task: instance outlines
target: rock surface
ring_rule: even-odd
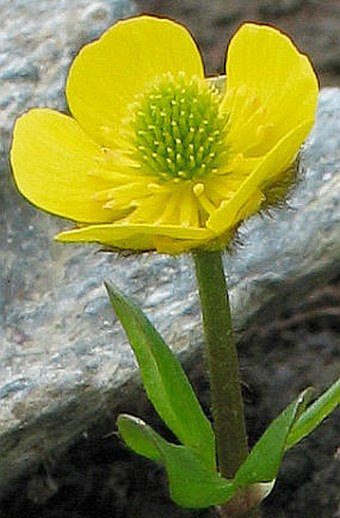
[[[170,258],[151,254],[137,257],[120,257],[99,253],[92,247],[64,246],[52,242],[53,234],[68,225],[37,211],[20,198],[10,180],[7,156],[11,128],[15,117],[30,106],[46,106],[64,108],[63,87],[69,62],[82,44],[100,33],[116,17],[131,9],[125,2],[101,1],[50,2],[47,10],[44,1],[25,8],[25,2],[7,0],[1,14],[7,21],[6,32],[0,35],[0,62],[2,125],[0,132],[2,143],[0,232],[1,236],[0,325],[0,494],[5,494],[11,481],[53,453],[62,452],[102,416],[121,406],[136,385],[135,362],[121,330],[110,309],[102,283],[104,279],[111,278],[139,302],[168,341],[189,363],[193,362],[201,344],[198,303],[190,257]],[[340,90],[328,89],[321,92],[317,123],[302,153],[301,160],[301,180],[289,199],[288,209],[271,211],[271,215],[256,216],[243,227],[240,235],[241,243],[226,260],[236,325],[240,332],[249,325],[273,318],[284,303],[287,308],[312,289],[339,274],[340,237],[339,233],[340,145]]]

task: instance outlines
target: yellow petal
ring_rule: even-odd
[[[195,42],[185,28],[169,20],[146,16],[141,16],[119,22],[102,35],[99,40],[84,47],[75,59],[71,67],[67,83],[66,93],[71,112],[85,130],[100,143],[107,145],[115,141],[115,133],[120,130],[122,121],[128,115],[127,107],[144,88],[157,77],[167,72],[175,74],[182,71],[189,76],[204,76],[202,61]]]
[[[305,121],[314,119],[318,93],[318,82],[310,61],[306,56],[300,53],[288,37],[272,27],[247,23],[242,26],[231,40],[228,50],[226,68],[226,86],[225,109],[228,110],[228,104],[232,98],[230,115],[231,139],[236,152],[252,152],[254,156],[264,154],[285,135]]]
[[[149,225],[145,224],[125,225],[121,225],[117,224],[98,225],[94,225],[63,232],[57,235],[56,240],[64,242],[93,242],[120,249],[137,250],[141,251],[146,250],[156,250],[161,253],[165,253],[174,254],[181,253],[200,246],[204,243],[208,242],[215,237],[214,233],[207,229],[183,227],[172,225]]]
[[[99,223],[110,220],[110,211],[102,209],[102,203],[92,198],[93,194],[108,186],[107,182],[102,180],[97,176],[93,176],[91,172],[98,170],[98,165],[101,158],[101,151],[98,145],[88,137],[72,118],[49,109],[34,109],[19,118],[15,126],[11,155],[11,160],[15,181],[20,192],[30,201],[37,206],[51,213],[78,221]]]
[[[301,145],[305,139],[310,129],[311,121],[306,121],[297,128],[295,128],[280,141],[264,158],[244,182],[232,198],[228,201],[222,204],[220,208],[210,216],[207,222],[207,227],[218,234],[224,233],[229,229],[234,227],[239,223],[254,213],[258,211],[263,200],[263,188],[275,178],[277,179],[279,174],[283,174],[292,164]]]

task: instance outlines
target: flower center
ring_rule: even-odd
[[[207,83],[196,78],[186,79],[184,74],[180,73],[176,78],[171,74],[166,74],[146,92],[139,96],[135,105],[134,124],[136,139],[137,159],[146,166],[165,180],[180,178],[188,180],[195,178],[203,178],[216,169],[225,153],[225,131],[227,116],[220,114],[219,109],[220,97],[216,89],[210,87]]]

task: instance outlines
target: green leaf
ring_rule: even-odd
[[[295,422],[288,436],[286,444],[286,450],[297,444],[302,439],[311,433],[340,403],[340,378],[334,383],[324,393],[305,410]]]
[[[233,483],[221,477],[216,471],[214,472],[208,468],[204,460],[197,451],[189,447],[168,443],[148,425],[140,419],[129,415],[121,414],[118,419],[118,429],[126,444],[137,453],[164,464],[167,473],[171,498],[178,506],[190,508],[203,508],[224,503],[235,495],[235,487]]]
[[[150,427],[145,422],[138,418],[127,414],[120,414],[117,421],[119,433],[124,440],[127,446],[138,454],[157,462],[161,462],[161,456],[155,444],[155,442],[149,431]]]
[[[183,444],[196,449],[211,469],[215,469],[215,439],[210,423],[204,414],[192,388],[178,360],[138,306],[111,284],[106,284],[111,303],[126,332],[140,368],[142,380],[148,396],[159,415],[176,436]]]
[[[163,458],[169,481],[170,496],[177,505],[187,508],[204,508],[224,503],[233,497],[236,491],[235,485],[232,481],[222,478],[217,472],[213,472],[207,468],[200,455],[194,450],[188,447],[168,443],[163,440],[163,443],[157,443]]]
[[[310,397],[310,391],[308,390],[301,394],[299,398],[288,406],[270,425],[256,444],[246,459],[237,472],[234,480],[237,485],[244,486],[259,482],[268,482],[275,479],[279,470],[285,450],[286,441],[294,423],[298,416],[301,409],[305,407],[307,399]]]

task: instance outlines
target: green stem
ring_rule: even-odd
[[[221,254],[220,252],[201,252],[195,252],[194,257],[200,297],[207,359],[210,381],[211,402],[214,427],[216,437],[217,455],[220,473],[227,478],[232,478],[248,454],[248,449],[239,371],[238,358],[232,328],[229,301]],[[248,518],[258,516],[256,511],[252,511],[247,514]]]
[[[233,335],[228,295],[221,254],[217,252],[197,252],[194,256],[201,304],[206,350],[210,380],[211,401],[215,433],[216,437],[219,468],[222,475],[227,478],[232,478],[248,454],[248,450],[239,372],[238,359]]]

